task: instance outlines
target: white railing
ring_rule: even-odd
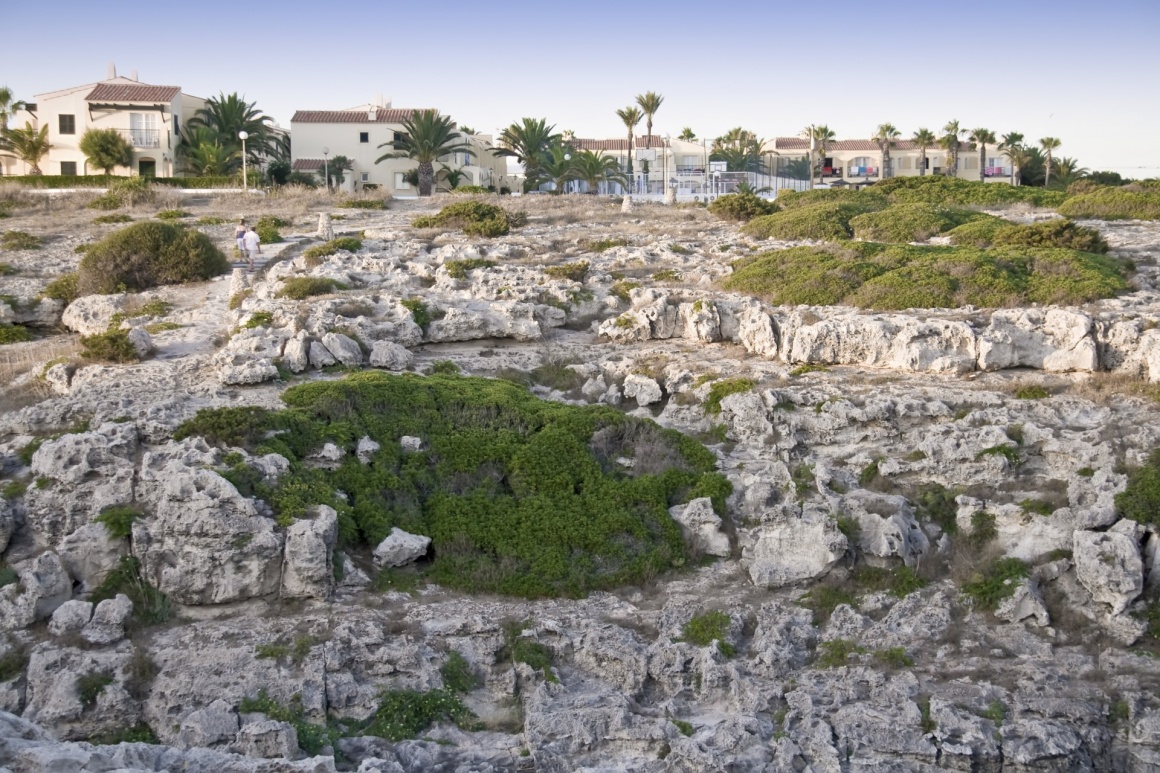
[[[160,130],[136,129],[122,130],[119,132],[136,148],[160,148]]]

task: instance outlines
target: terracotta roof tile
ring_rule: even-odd
[[[180,88],[175,86],[156,86],[140,84],[129,85],[125,84],[100,83],[84,98],[89,102],[172,102],[180,93]]]
[[[627,139],[594,139],[574,138],[570,144],[579,150],[606,151],[625,151],[629,148]],[[635,139],[634,149],[646,149],[646,136],[641,136]],[[652,139],[653,150],[664,146],[664,139],[653,134]]]
[[[827,143],[827,149],[834,151],[880,151],[879,145],[871,140],[835,140]],[[776,138],[775,145],[776,150],[792,150],[809,151],[809,143],[807,139],[801,138]],[[909,140],[896,140],[892,148],[898,150],[912,150],[917,149],[914,143]]]
[[[324,159],[301,158],[293,160],[292,167],[293,171],[320,171],[324,169]]]
[[[377,108],[375,121],[368,120],[368,110],[315,111],[305,110],[296,111],[292,118],[290,123],[372,123],[399,124],[408,119],[416,112],[421,112],[425,110],[433,110],[433,108],[418,109],[391,109]]]

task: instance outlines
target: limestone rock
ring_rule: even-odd
[[[633,205],[633,201],[631,195],[626,195],[622,198],[621,207],[621,212],[627,213],[632,212],[634,208]]]
[[[224,349],[215,356],[219,379],[223,385],[249,385],[261,383],[275,379],[278,375],[277,368],[269,358],[262,357],[256,358],[246,354],[232,353]]]
[[[0,587],[0,630],[17,630],[28,626],[37,621],[47,619],[60,606],[72,597],[72,584],[57,554],[47,551],[34,558],[14,564],[12,568],[17,572],[19,582]]]
[[[270,720],[263,720],[243,725],[237,735],[234,747],[238,752],[248,757],[264,759],[292,759],[299,754],[297,734],[293,726],[285,722]]]
[[[331,218],[329,213],[319,213],[318,224],[316,231],[316,236],[325,241],[329,241],[334,239],[334,233]]]
[[[357,342],[345,335],[328,331],[322,338],[322,343],[327,349],[340,363],[349,367],[358,367],[364,364],[364,356]]]
[[[1075,531],[1073,552],[1077,578],[1097,602],[1110,605],[1114,615],[1122,612],[1143,591],[1143,564],[1138,543],[1125,534],[1113,532]]]
[[[80,297],[69,304],[62,314],[61,323],[68,329],[85,336],[107,332],[115,314],[124,309],[128,297],[125,293],[113,295],[92,295]]]
[[[779,350],[779,343],[776,329],[772,318],[758,305],[747,305],[738,315],[739,328],[738,335],[740,344],[750,353],[769,358],[775,358]]]
[[[1031,579],[1024,579],[1018,585],[1012,595],[1002,600],[996,609],[994,613],[997,618],[1011,622],[1017,622],[1030,618],[1036,626],[1043,627],[1050,624],[1050,617],[1043,598],[1035,581]]]
[[[410,351],[396,342],[390,341],[378,341],[373,346],[370,357],[370,364],[374,367],[395,371],[405,370],[413,364],[414,358]]]
[[[757,529],[745,534],[742,540],[742,564],[747,570],[753,583],[759,587],[775,588],[802,580],[819,577],[827,573],[834,564],[844,556],[848,548],[847,538],[838,528],[836,520],[827,513],[810,509],[797,516],[778,514]]]
[[[1000,310],[993,313],[988,327],[979,335],[978,352],[979,369],[992,370],[1016,367],[1031,367],[1049,371],[1092,371],[1098,367],[1098,356],[1091,318],[1081,313],[1052,308],[1045,311],[1034,309],[1020,309]]]
[[[82,591],[89,592],[93,590],[130,550],[126,539],[113,539],[109,534],[105,524],[93,522],[84,525],[64,538],[59,545],[58,553],[69,575],[82,586]]]
[[[308,355],[308,360],[311,367],[316,368],[322,368],[334,365],[337,361],[331,352],[320,341],[312,341],[309,346]]]
[[[87,738],[93,735],[135,725],[140,719],[140,708],[124,688],[134,653],[132,645],[125,641],[113,648],[84,650],[70,647],[59,647],[50,641],[37,646],[31,651],[26,675],[28,684],[25,718],[51,728],[59,739],[72,740]],[[90,706],[83,705],[78,690],[78,679],[95,674],[106,675],[111,680],[96,693]]]
[[[224,700],[218,699],[208,706],[188,714],[182,722],[176,745],[183,748],[200,747],[211,747],[234,741],[238,734],[240,727],[239,719],[232,706]]]
[[[716,306],[711,300],[699,300],[692,303],[685,303],[680,305],[679,310],[685,321],[684,338],[688,340],[704,343],[711,343],[721,340],[721,320]]]
[[[40,298],[14,309],[12,322],[32,327],[49,328],[56,327],[61,324],[62,317],[65,306],[65,301],[47,298]]]
[[[302,373],[309,365],[309,344],[307,340],[305,331],[300,331],[297,335],[286,342],[282,355],[282,363],[293,373]]]
[[[695,499],[684,505],[678,505],[669,509],[670,515],[681,525],[682,531],[695,549],[706,555],[728,557],[731,553],[728,535],[721,530],[722,520],[713,509],[711,499],[704,497]]]
[[[432,540],[427,536],[411,534],[393,526],[391,533],[373,551],[375,566],[397,567],[412,562],[425,555]]]
[[[408,453],[417,453],[423,450],[423,442],[421,438],[413,436],[402,436],[400,439],[400,446],[403,452]]]
[[[653,379],[646,376],[635,374],[631,374],[626,377],[624,384],[624,397],[629,398],[635,398],[639,406],[646,406],[658,402],[662,399],[662,390],[658,383]]]
[[[859,549],[868,555],[884,558],[899,557],[908,566],[913,566],[929,550],[929,540],[917,521],[908,500],[904,497],[873,492],[863,489],[857,489],[842,497],[840,506],[843,512],[858,521],[859,527]]]
[[[358,441],[356,452],[359,462],[365,465],[371,462],[375,453],[381,448],[380,444],[373,440],[369,436],[365,436]]]
[[[137,354],[138,358],[143,359],[154,352],[155,348],[151,337],[143,328],[137,327],[132,327],[127,334],[129,341]]]
[[[284,598],[314,598],[325,599],[330,596],[334,580],[333,556],[337,533],[337,512],[328,506],[319,505],[315,517],[296,521],[287,528],[285,540],[285,556],[282,569],[281,594]]]
[[[72,378],[76,371],[76,367],[70,363],[56,363],[47,368],[44,372],[43,377],[44,381],[50,386],[55,393],[62,395],[67,395],[70,391]]]
[[[93,603],[79,600],[70,600],[65,602],[53,612],[48,631],[55,636],[61,636],[68,633],[77,633],[89,624],[93,611]]]
[[[124,626],[133,611],[133,605],[130,599],[123,594],[117,594],[114,598],[102,600],[97,605],[90,622],[86,625],[81,633],[83,639],[93,645],[106,645],[118,641],[124,637]]]

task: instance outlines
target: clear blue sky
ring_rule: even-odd
[[[428,3],[373,0],[350,2],[182,2],[153,4],[136,20],[140,3],[59,1],[50,5],[5,3],[0,78],[23,97],[104,78],[110,60],[123,75],[136,68],[143,82],[178,86],[201,97],[238,90],[285,126],[295,109],[340,109],[368,102],[382,92],[398,107],[437,107],[463,124],[489,133],[523,116],[542,117],[581,136],[619,137],[623,128],[613,111],[649,89],[666,97],[653,131],[676,135],[685,125],[709,139],[739,124],[763,137],[795,135],[808,123],[826,123],[842,138],[868,138],[877,124],[890,121],[908,137],[918,127],[939,128],[951,118],[1000,133],[1015,130],[1034,140],[1049,134],[1063,139],[1061,155],[1077,157],[1085,167],[1112,168],[1132,176],[1160,175],[1160,101],[1156,97],[1160,75],[1160,0],[1021,0],[850,2],[699,2],[629,3],[600,0],[567,4],[518,0],[488,4],[446,0],[435,17]]]

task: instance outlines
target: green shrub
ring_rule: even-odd
[[[96,522],[104,524],[109,537],[116,539],[122,539],[127,538],[131,535],[132,523],[142,516],[138,508],[128,505],[117,505],[104,508],[95,519]]]
[[[976,454],[975,460],[979,461],[988,456],[1001,456],[1007,459],[1010,464],[1014,466],[1019,466],[1022,462],[1022,458],[1019,453],[1017,446],[1010,444],[1002,444],[984,449]]]
[[[28,663],[28,656],[22,647],[11,647],[4,655],[0,656],[0,683],[12,680],[24,673]],[[2,562],[0,562],[0,577],[4,571]],[[7,583],[0,582],[0,587]]]
[[[446,690],[433,690],[425,692],[410,690],[399,690],[381,692],[379,707],[366,726],[361,730],[362,734],[381,737],[395,743],[418,735],[436,722],[447,721],[459,725],[469,725],[475,716],[454,693]]]
[[[316,277],[293,277],[284,279],[275,297],[299,300],[314,296],[328,294],[341,290],[347,289],[346,286],[330,278]]]
[[[969,582],[962,585],[962,593],[970,599],[978,609],[990,611],[995,609],[1003,599],[1010,597],[1014,592],[1020,580],[1029,576],[1029,568],[1023,561],[1013,558],[1000,558],[981,571],[974,574]]]
[[[910,176],[890,178],[879,182],[869,189],[860,193],[884,197],[892,203],[924,203],[948,206],[999,206],[1023,203],[1041,207],[1059,207],[1067,197],[1063,192],[1028,186],[1013,186],[1003,183],[985,183],[980,181],[946,176]]]
[[[589,264],[586,260],[543,268],[543,272],[549,277],[562,280],[566,279],[576,282],[583,282],[589,270]]]
[[[599,253],[612,248],[622,246],[627,246],[631,243],[627,239],[621,238],[615,238],[613,239],[603,239],[599,240],[582,242],[581,247],[588,252]]]
[[[902,598],[924,587],[926,583],[914,570],[906,566],[890,569],[861,564],[851,573],[851,582],[863,589],[871,591],[886,591],[897,597]]]
[[[458,375],[461,371],[460,367],[453,361],[444,359],[433,362],[427,369],[427,375]]]
[[[125,205],[124,199],[120,196],[111,192],[107,192],[93,199],[87,206],[89,208],[101,211],[108,211],[118,209]]]
[[[1106,253],[1109,247],[1097,230],[1080,226],[1070,220],[1054,219],[1027,225],[1012,225],[1000,229],[993,235],[992,244],[997,247],[1056,247],[1092,253]]]
[[[497,265],[494,261],[481,258],[471,258],[460,260],[452,260],[444,263],[444,267],[451,278],[458,280],[463,280],[467,278],[468,272],[476,269],[493,267]]]
[[[1047,501],[1029,498],[1020,501],[1019,505],[1023,508],[1025,512],[1032,513],[1044,516],[1050,516],[1056,509],[1054,505]]]
[[[981,549],[994,540],[998,535],[995,516],[985,511],[979,511],[971,514],[971,531],[966,539],[968,544],[977,550]]]
[[[983,307],[1027,306],[1034,303],[1076,305],[1116,295],[1128,288],[1121,263],[1107,256],[1055,248],[979,248],[852,243],[845,246],[803,247],[772,251],[734,261],[734,273],[724,280],[723,288],[756,296],[778,305],[850,305],[865,308],[892,310],[915,308],[955,308],[968,304]]]
[[[937,483],[921,484],[910,499],[915,506],[916,517],[921,521],[936,523],[945,533],[953,534],[957,532],[957,506],[954,492]]]
[[[95,745],[115,745],[123,743],[133,743],[160,744],[160,740],[148,725],[143,722],[131,727],[124,727],[94,735],[86,739],[87,743]]]
[[[874,188],[855,191],[850,189],[834,188],[826,189],[818,188],[813,190],[797,191],[790,189],[779,190],[776,201],[783,210],[801,209],[825,203],[857,203],[880,208],[886,206],[887,202],[885,198],[873,192]]]
[[[717,640],[719,652],[726,657],[730,657],[735,654],[734,647],[726,639],[730,622],[729,614],[718,610],[705,613],[692,618],[682,627],[682,640],[696,646],[704,647]]]
[[[113,232],[91,246],[81,261],[78,273],[78,292],[82,295],[97,293],[106,294],[126,291],[138,291],[161,285],[196,282],[226,273],[230,270],[230,264],[222,253],[204,233],[168,223],[143,221]]]
[[[694,440],[606,406],[574,406],[538,400],[524,389],[504,380],[359,372],[339,381],[304,383],[282,392],[287,410],[264,413],[251,408],[203,411],[177,430],[176,439],[201,434],[214,444],[240,445],[256,453],[279,453],[291,461],[291,470],[272,486],[259,482],[254,494],[269,503],[283,526],[323,503],[338,510],[343,544],[377,544],[395,527],[432,537],[434,558],[423,571],[428,580],[475,592],[530,596],[579,596],[591,590],[629,584],[688,563],[680,528],[668,514],[668,508],[698,496],[711,496],[717,505],[730,492],[728,481],[715,472],[715,456]],[[326,441],[352,448],[365,435],[383,444],[373,466],[361,465],[351,452],[336,471],[318,470],[305,462]],[[401,435],[423,437],[425,450],[404,455],[397,445]],[[623,456],[636,457],[638,465],[628,474],[614,461]]]
[[[640,284],[636,282],[622,280],[614,283],[610,289],[610,293],[623,301],[628,302],[631,298],[630,294],[631,290],[641,288]]]
[[[914,661],[908,654],[904,647],[894,647],[875,651],[874,656],[877,661],[888,668],[897,669],[914,666]]]
[[[780,210],[778,204],[750,193],[738,193],[718,197],[708,205],[708,211],[721,219],[737,222],[749,221],[756,217],[772,214]]]
[[[1152,451],[1146,463],[1138,468],[1129,470],[1127,484],[1125,490],[1115,495],[1115,504],[1121,516],[1145,524],[1160,523],[1160,448]]]
[[[853,232],[849,221],[858,216],[873,210],[877,207],[859,203],[835,202],[824,202],[812,206],[789,209],[753,219],[742,228],[742,232],[753,237],[763,239],[840,241],[849,240]]]
[[[704,407],[706,413],[714,415],[721,413],[721,401],[729,395],[747,392],[753,389],[757,382],[753,379],[745,378],[730,378],[713,383],[705,400]]]
[[[336,206],[342,208],[348,208],[374,210],[383,210],[388,208],[386,201],[381,199],[346,199],[339,202]]]
[[[568,367],[568,363],[558,362],[549,362],[534,368],[529,374],[533,383],[543,385],[556,390],[567,392],[578,388],[583,385],[585,379],[575,369]]]
[[[51,281],[41,293],[42,297],[63,301],[67,304],[79,297],[78,283],[79,279],[78,274],[74,272],[68,272]]]
[[[449,653],[447,662],[439,669],[443,681],[444,689],[452,693],[468,694],[479,686],[480,680],[472,670],[469,663],[458,651],[453,650]]]
[[[227,219],[215,216],[203,216],[196,221],[196,225],[203,226],[209,226],[222,225],[229,222]]]
[[[677,719],[669,719],[678,729],[681,734],[687,737],[694,735],[694,726],[689,722]]]
[[[258,236],[262,244],[271,244],[284,241],[278,229],[280,225],[285,224],[285,221],[275,217],[261,217],[254,225],[254,229]]]
[[[857,598],[848,589],[827,585],[817,585],[798,600],[798,604],[813,611],[813,625],[820,625],[828,621],[836,607],[841,604],[845,604],[855,609],[859,608]]]
[[[241,327],[245,329],[254,329],[260,327],[270,326],[273,322],[273,314],[270,312],[254,312],[243,326]]]
[[[861,654],[867,652],[864,648],[847,639],[837,639],[819,643],[817,656],[814,665],[819,668],[834,668],[846,665],[850,656],[854,654]]]
[[[23,480],[12,480],[4,483],[0,490],[0,495],[6,499],[11,500],[18,498],[24,495],[25,491],[27,490],[28,482]]]
[[[133,222],[133,217],[123,213],[114,214],[99,216],[93,219],[92,223],[95,225],[118,224]]]
[[[38,237],[25,232],[13,230],[9,230],[0,235],[0,249],[12,251],[29,250],[34,250],[42,248],[43,241]]]
[[[982,248],[992,246],[995,236],[999,231],[1013,227],[1012,223],[1002,218],[980,214],[979,217],[957,226],[944,233],[949,238],[952,245]]]
[[[86,711],[95,707],[99,696],[107,686],[113,684],[114,680],[112,676],[106,673],[98,672],[89,672],[77,678],[75,685],[76,693],[82,706]]]
[[[262,713],[272,720],[286,722],[293,726],[297,734],[300,748],[308,754],[317,755],[325,747],[333,744],[341,735],[336,728],[314,724],[306,720],[300,693],[294,695],[289,706],[280,704],[269,697],[265,689],[261,689],[256,698],[244,697],[237,706],[240,713]]]
[[[10,344],[24,342],[32,340],[32,336],[28,329],[21,325],[0,323],[0,345]]]
[[[945,207],[926,203],[895,204],[883,210],[862,214],[848,221],[855,238],[870,241],[897,243],[923,241],[963,224],[984,217],[972,211]]]
[[[125,556],[120,561],[117,567],[109,572],[98,587],[93,590],[89,600],[94,603],[113,598],[119,593],[125,594],[133,603],[133,619],[141,625],[149,626],[163,624],[171,618],[174,612],[168,597],[141,576],[139,559],[132,556]]]
[[[191,216],[191,213],[180,209],[167,209],[157,213],[156,218],[164,220],[177,220]],[[110,217],[120,217],[118,216],[107,216]]]
[[[1129,189],[1107,187],[1069,198],[1058,207],[1059,214],[1071,218],[1084,218],[1110,220],[1130,219],[1151,220],[1160,219],[1160,190],[1152,189],[1133,190]]]
[[[423,329],[433,320],[428,305],[421,299],[415,298],[400,301],[401,305],[410,310],[412,314],[413,321]]]
[[[493,192],[486,187],[474,185],[461,185],[451,189],[450,193],[455,194],[487,194]]]
[[[492,237],[508,234],[512,225],[510,214],[503,208],[476,200],[453,203],[445,207],[437,214],[415,218],[412,222],[413,228],[436,228],[440,227],[461,228],[465,234]]]
[[[362,247],[362,240],[352,237],[340,237],[321,244],[312,246],[304,251],[303,257],[309,259],[315,259],[325,257],[336,253],[341,250],[348,251],[354,253],[359,251]]]
[[[1044,399],[1050,397],[1051,393],[1046,388],[1036,385],[1024,385],[1018,387],[1015,391],[1014,396],[1018,399],[1024,400],[1037,399]]]
[[[82,337],[80,341],[82,348],[82,356],[92,360],[116,363],[126,363],[139,361],[140,357],[129,338],[128,330],[116,329],[106,332]]]

